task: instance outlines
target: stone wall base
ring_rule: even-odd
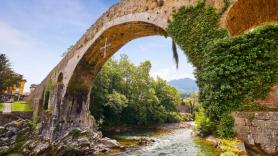
[[[278,155],[278,112],[233,112],[232,114],[235,119],[235,123],[234,128],[237,132],[237,137],[242,140],[243,140],[247,147],[252,149],[264,155]]]
[[[9,114],[2,114],[0,111],[0,126],[2,126],[12,121],[14,121],[20,119],[32,119],[33,112],[13,112]]]

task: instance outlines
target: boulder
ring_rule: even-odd
[[[140,138],[138,144],[138,145],[142,146],[143,145],[144,146],[149,145],[155,142],[155,140],[150,138]]]
[[[90,146],[90,142],[88,138],[84,137],[81,138],[77,140],[78,142],[79,147],[83,147]]]
[[[5,134],[6,129],[4,127],[0,126],[0,134],[1,136],[4,132]]]
[[[209,136],[205,138],[205,140],[210,142],[213,143],[214,147],[218,147],[220,143],[218,139],[212,136]]]
[[[38,155],[45,152],[50,146],[51,145],[47,142],[39,142],[35,147],[33,150],[32,154],[34,155]]]
[[[10,150],[9,146],[4,146],[0,147],[0,155],[2,155],[4,153],[8,152]]]
[[[106,138],[102,138],[100,139],[100,143],[101,143],[107,147],[110,148],[119,148],[120,146],[120,144],[115,140],[105,137]]]
[[[124,149],[124,147],[120,145],[117,141],[107,138],[102,138],[102,134],[100,132],[88,131],[83,131],[74,136],[72,133],[68,133],[59,139],[51,143],[48,141],[43,139],[36,134],[32,126],[28,121],[21,120],[15,121],[7,124],[3,127],[0,127],[0,132],[2,132],[0,135],[0,152],[4,152],[7,150],[12,150],[16,148],[16,140],[18,140],[18,135],[20,139],[25,139],[20,141],[24,142],[22,147],[22,151],[21,151],[23,155],[56,155],[60,156],[61,155],[68,156],[75,155],[91,155],[110,152],[112,148],[118,148]]]

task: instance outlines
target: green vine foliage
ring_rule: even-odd
[[[205,67],[197,73],[198,83],[201,88],[200,91],[200,97],[203,104],[209,114],[209,116],[218,121],[220,116],[224,113],[236,110],[240,107],[242,103],[247,101],[255,102],[256,99],[264,99],[267,95],[274,84],[278,82],[278,25],[267,25],[258,28],[252,32],[233,38],[227,38],[215,41],[214,43],[207,47],[207,53],[205,58],[202,62]]]
[[[200,68],[202,64],[203,57],[205,56],[205,50],[208,43],[217,39],[227,37],[227,31],[219,28],[218,23],[220,15],[216,13],[214,9],[210,6],[206,6],[202,1],[195,6],[183,7],[179,9],[179,10],[173,17],[174,20],[170,22],[167,31],[168,33],[173,39],[184,51],[188,57],[189,60],[195,67]]]
[[[265,98],[274,84],[278,82],[278,25],[274,23],[256,27],[251,31],[232,38],[228,36],[227,30],[221,29],[218,23],[221,15],[224,11],[217,13],[212,7],[208,6],[203,2],[199,2],[196,6],[184,7],[180,8],[178,12],[173,15],[173,19],[169,24],[167,32],[173,39],[183,50],[187,56],[189,61],[196,67],[195,74],[200,92],[200,100],[208,116],[217,126],[220,136],[229,137],[235,133],[227,133],[223,134],[221,130],[224,126],[231,128],[234,121],[229,119],[229,124],[225,124],[223,117],[232,111],[238,110],[246,101],[249,103],[255,103],[257,99],[261,99]]]
[[[227,138],[235,136],[236,132],[230,127],[233,127],[234,123],[234,119],[231,115],[227,114],[226,114],[222,116],[218,126],[217,127],[217,134],[221,137]]]

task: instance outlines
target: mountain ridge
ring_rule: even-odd
[[[198,90],[199,90],[195,80],[190,78],[185,77],[185,78],[176,79],[168,81],[168,83],[176,88],[182,95],[186,94],[190,94],[192,92],[198,92]]]

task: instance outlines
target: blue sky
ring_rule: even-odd
[[[62,54],[68,47],[76,42],[83,34],[108,8],[120,0],[32,0],[1,0],[0,19],[0,53],[6,54],[10,60],[15,71],[23,75],[27,82],[25,90],[29,91],[29,85],[34,83],[38,84],[62,58]],[[184,54],[179,49],[180,63],[180,68],[176,71],[174,62],[172,58],[171,45],[171,39],[159,36],[148,37],[140,38],[130,42],[119,50],[113,57],[118,58],[122,54],[127,54],[132,62],[138,64],[145,60],[150,60],[152,64],[151,74],[154,76],[158,75],[167,80],[175,79],[185,77],[193,78],[193,67],[188,63]]]

